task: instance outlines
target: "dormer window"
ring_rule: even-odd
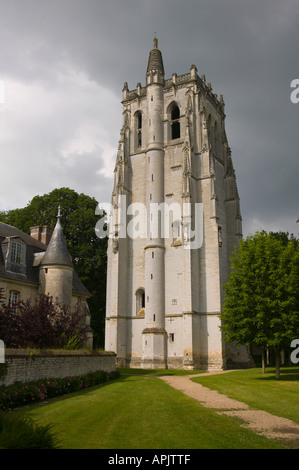
[[[6,261],[5,263],[7,271],[14,272],[22,275],[26,275],[26,246],[24,242],[20,238],[16,237],[10,237],[9,239],[6,256]]]
[[[20,264],[21,262],[22,244],[18,242],[13,241],[11,242],[10,261],[13,263]]]

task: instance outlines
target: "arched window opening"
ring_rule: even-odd
[[[145,292],[143,288],[141,288],[137,290],[136,295],[136,314],[139,315],[144,314],[145,302]]]
[[[172,120],[179,119],[180,117],[180,113],[179,109],[177,105],[175,105],[172,110],[171,116]]]
[[[139,110],[136,114],[135,118],[135,122],[137,141],[137,148],[140,148],[142,145],[142,114]]]
[[[176,105],[172,108],[171,115],[171,139],[175,139],[180,138],[180,111],[177,105]]]
[[[181,232],[181,222],[178,220],[177,220],[173,222],[172,227],[172,233],[173,243],[176,244],[180,244],[182,243]]]

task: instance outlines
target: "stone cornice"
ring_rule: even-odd
[[[220,100],[218,100],[217,94],[213,93],[210,83],[206,84],[204,80],[197,75],[194,77],[192,77],[190,72],[185,74],[179,75],[174,74],[175,76],[175,83],[173,77],[164,81],[163,91],[166,93],[170,91],[174,88],[177,89],[182,87],[189,83],[198,85],[200,90],[205,97],[210,100],[213,105],[216,106],[220,113],[225,117],[224,108],[224,104],[222,95],[220,95]],[[132,90],[126,89],[122,103],[123,105],[141,98],[145,98],[147,94],[147,86],[143,86]]]

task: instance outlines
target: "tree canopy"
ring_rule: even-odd
[[[225,286],[226,293],[222,316],[222,328],[225,341],[229,342],[234,341],[243,345],[254,345],[262,349],[273,349],[276,354],[277,378],[279,377],[279,354],[282,349],[290,346],[291,341],[299,335],[299,243],[294,237],[284,233],[268,233],[261,231],[241,241],[232,258],[231,265],[231,272],[228,281]]]
[[[98,348],[104,346],[105,305],[106,291],[106,259],[107,239],[99,239],[95,233],[95,226],[99,219],[95,212],[98,202],[93,198],[84,194],[79,194],[70,188],[60,188],[42,196],[35,196],[26,207],[0,213],[0,221],[12,225],[29,234],[31,226],[40,225],[47,225],[54,228],[57,218],[58,206],[61,206],[62,224],[68,250],[73,259],[74,267],[82,281],[93,296],[88,300],[91,314],[91,326],[94,330],[95,344]]]

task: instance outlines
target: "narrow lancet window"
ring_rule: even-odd
[[[136,314],[140,314],[144,313],[143,309],[145,308],[145,292],[143,288],[141,288],[137,290],[136,295]]]
[[[137,143],[137,148],[141,148],[142,146],[142,115],[140,111],[139,110],[136,114],[136,125]]]
[[[171,139],[175,139],[180,138],[180,113],[179,109],[177,105],[176,105],[172,108],[171,117]]]
[[[172,227],[173,243],[181,242],[181,225],[180,221],[174,221]]]

